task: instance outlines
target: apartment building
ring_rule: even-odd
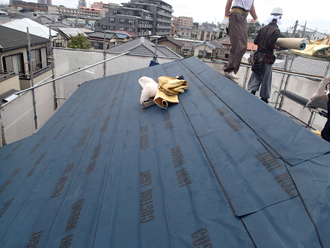
[[[109,9],[118,8],[120,5],[116,3],[109,3],[97,2],[93,2],[95,3],[91,4],[91,8],[104,9]]]
[[[173,23],[177,28],[177,26],[181,26],[192,27],[194,25],[193,22],[193,18],[191,17],[183,17],[185,16],[175,17],[173,15]]]
[[[173,11],[172,6],[161,0],[152,0],[148,1],[136,0],[132,0],[130,2],[122,4],[124,5],[114,9],[111,9],[107,12],[106,17],[98,21],[95,25],[95,31],[116,30],[124,30],[135,33],[139,36],[160,35],[166,35],[172,33],[171,21],[172,23],[172,13]]]
[[[29,11],[34,11],[47,12],[48,10],[47,4],[43,3],[26,2],[22,1],[12,1],[10,5],[9,6],[9,10],[12,12],[24,10]]]

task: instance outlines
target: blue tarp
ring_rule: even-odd
[[[45,124],[35,135],[0,148],[0,247],[219,247],[330,247],[330,239],[328,235],[329,219],[329,158],[330,144],[295,123],[196,58],[182,60],[85,82]],[[157,82],[158,77],[183,75],[189,85],[185,93],[179,95],[180,103],[170,105],[168,109],[164,110],[155,105],[146,109],[141,109],[139,103],[141,88],[137,80],[143,76],[151,77]]]

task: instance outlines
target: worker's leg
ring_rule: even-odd
[[[249,80],[248,85],[248,91],[254,92],[254,93],[258,91],[259,91],[259,89],[261,82],[261,74],[253,72],[252,73]]]
[[[265,99],[269,99],[270,97],[271,92],[272,76],[272,65],[265,63],[265,70],[261,79],[260,97],[264,98]]]
[[[247,27],[246,18],[240,14],[235,12],[231,13],[230,12],[229,21],[229,34],[231,45],[229,61],[223,68],[225,72],[229,72],[233,71],[236,74],[238,71],[240,66],[241,60],[247,48]]]

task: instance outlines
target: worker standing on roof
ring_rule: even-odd
[[[275,62],[276,58],[273,52],[274,49],[278,49],[278,47],[275,43],[280,35],[280,31],[277,24],[279,23],[283,13],[283,9],[278,7],[273,9],[271,13],[271,17],[264,24],[269,24],[261,28],[258,33],[254,40],[254,44],[258,45],[258,48],[254,56],[254,61],[252,67],[252,71],[253,71],[248,83],[248,90],[254,95],[259,89],[261,84],[260,95],[261,99],[267,103],[270,96],[271,89],[272,75],[272,64]]]
[[[239,69],[242,57],[246,51],[247,47],[247,19],[249,12],[254,19],[255,26],[260,27],[260,23],[258,20],[254,6],[254,0],[227,0],[225,11],[225,16],[222,22],[226,29],[229,34],[231,45],[229,60],[228,64],[224,65],[223,69],[225,75],[230,77],[234,79],[239,79],[236,75]]]

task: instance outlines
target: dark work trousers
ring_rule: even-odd
[[[223,68],[225,72],[229,72],[233,71],[236,74],[238,71],[240,66],[241,60],[246,51],[247,47],[247,23],[246,18],[242,15],[236,12],[232,12],[229,16],[229,24],[228,28],[231,45],[229,61]]]
[[[271,91],[272,75],[272,65],[270,64],[265,63],[265,71],[261,74],[253,72],[252,73],[248,83],[248,90],[251,91],[258,91],[261,84],[261,86],[259,96],[266,99],[270,98]]]
[[[328,96],[327,111],[328,111],[327,116],[327,121],[322,131],[321,130],[321,135],[323,139],[328,140],[326,141],[330,142],[330,93]]]

